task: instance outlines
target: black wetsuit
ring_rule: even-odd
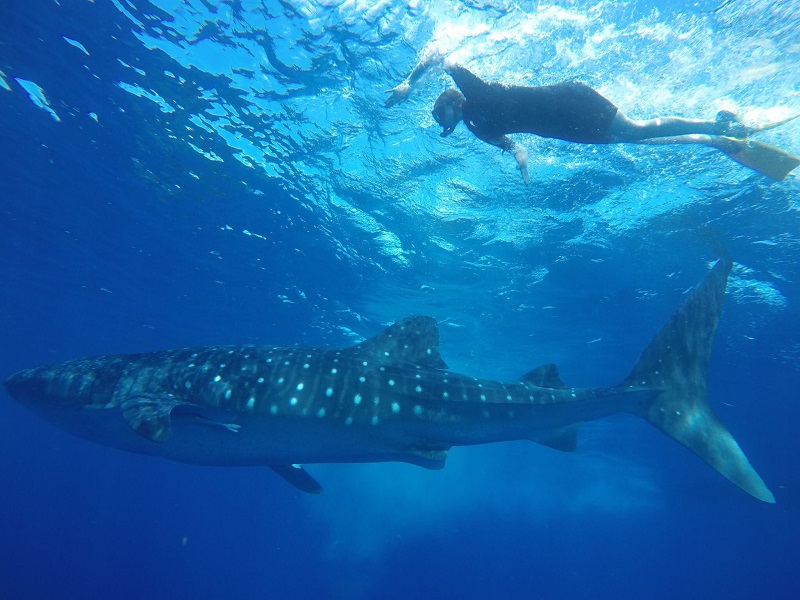
[[[507,133],[530,133],[545,137],[580,143],[608,143],[610,126],[617,112],[617,107],[593,89],[579,82],[569,82],[544,86],[519,86],[485,82],[462,66],[452,66],[448,71],[465,98],[462,108],[464,122],[474,134],[485,141],[497,141]]]

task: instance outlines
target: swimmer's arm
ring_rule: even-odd
[[[391,94],[385,102],[385,107],[390,107],[406,100],[410,94],[413,86],[432,68],[441,65],[445,60],[443,55],[438,51],[432,51],[416,65],[412,71],[404,81],[394,88],[386,91]]]
[[[525,184],[529,184],[529,179],[527,155],[526,149],[521,145],[513,141],[512,139],[505,135],[498,137],[493,137],[483,136],[476,132],[473,132],[482,140],[503,150],[513,154]]]

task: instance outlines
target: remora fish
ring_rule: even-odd
[[[408,317],[367,341],[346,349],[317,349],[298,347],[237,346],[199,347],[150,353],[86,358],[19,372],[4,382],[9,394],[60,428],[87,439],[130,451],[161,456],[182,462],[210,465],[267,465],[295,486],[307,492],[319,492],[322,488],[298,463],[402,461],[430,468],[442,468],[451,446],[527,439],[562,450],[575,449],[579,424],[625,411],[639,416],[685,446],[744,491],[767,503],[775,499],[707,402],[706,378],[714,332],[720,315],[731,262],[720,260],[649,344],[627,378],[615,388],[569,388],[561,382],[555,365],[543,365],[514,382],[483,380],[447,371],[439,353],[437,323],[430,317]]]

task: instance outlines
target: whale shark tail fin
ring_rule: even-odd
[[[692,451],[734,484],[758,499],[772,504],[775,500],[773,495],[750,463],[731,434],[712,411],[707,398],[707,373],[715,330],[721,313],[728,276],[732,266],[729,260],[721,259],[647,346],[626,380],[622,384],[623,388],[651,388],[655,393],[639,404],[635,412],[660,430]]]

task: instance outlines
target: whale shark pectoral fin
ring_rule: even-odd
[[[121,405],[122,415],[128,425],[138,434],[152,441],[163,443],[169,441],[171,434],[170,414],[174,407],[183,404],[170,394],[135,394],[124,400]]]
[[[182,422],[210,428],[220,428],[234,433],[238,433],[242,426],[232,421],[236,418],[232,411],[216,411],[208,407],[200,407],[193,405],[180,403],[174,407],[171,413],[171,418],[175,423]]]
[[[312,494],[320,494],[323,490],[321,484],[315,479],[304,469],[302,465],[293,464],[289,465],[268,465],[274,472],[296,488],[304,492]]]
[[[439,470],[444,468],[448,454],[449,446],[445,448],[416,448],[408,452],[408,456],[403,459],[405,462],[433,470]]]
[[[543,446],[564,452],[572,452],[577,449],[578,433],[579,428],[582,423],[576,423],[576,424],[550,431],[546,434],[540,435],[531,440]]]

